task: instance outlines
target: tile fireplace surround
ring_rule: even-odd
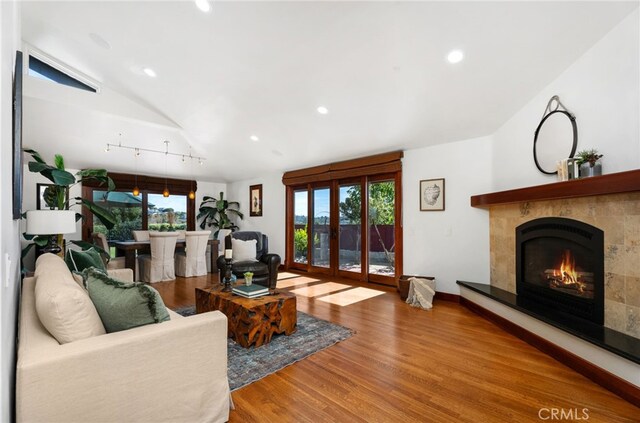
[[[516,294],[515,246],[515,228],[525,222],[544,217],[566,217],[590,224],[604,231],[605,270],[605,326],[615,330],[640,339],[640,170],[592,178],[558,183],[512,191],[515,195],[511,197],[498,197],[506,192],[473,197],[472,205],[490,208],[490,279],[491,285]],[[527,195],[527,190],[543,189],[544,187],[558,190],[550,194],[537,195],[535,191]],[[592,192],[596,195],[589,195],[590,185],[594,185]],[[620,175],[631,182],[619,181]]]
[[[472,196],[470,206],[489,209],[490,222],[490,286],[457,281],[461,289],[461,303],[608,389],[640,407],[640,367],[638,363],[640,339],[640,169],[594,177]],[[570,317],[568,322],[557,324],[556,317],[542,316],[531,310],[520,308],[516,288],[516,228],[526,222],[547,217],[558,217],[572,219],[594,226],[604,231],[604,326]]]

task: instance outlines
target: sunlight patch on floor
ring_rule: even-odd
[[[277,288],[281,289],[284,288],[288,288],[297,286],[310,284],[313,283],[320,282],[320,280],[312,278],[304,277],[299,277],[290,279],[284,280],[278,280],[277,284]]]
[[[317,299],[321,301],[341,306],[345,306],[381,295],[382,295],[386,292],[360,287],[331,294]]]
[[[352,287],[349,285],[330,282],[320,284],[307,287],[303,287],[290,291],[295,294],[307,297],[316,297],[316,296],[328,294],[332,292],[338,291]]]
[[[295,278],[300,277],[301,275],[289,272],[278,272],[278,280],[281,280]]]

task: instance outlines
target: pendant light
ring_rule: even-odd
[[[190,185],[190,190],[188,194],[188,198],[191,200],[195,200],[195,193],[193,189],[193,176],[194,178],[193,171],[193,158],[190,150],[189,156],[190,158],[190,171],[192,179],[191,178]]]
[[[138,148],[136,148],[135,151],[134,162],[135,176],[135,180],[134,187],[132,191],[132,194],[137,197],[140,193],[140,191],[138,185],[137,164],[137,160],[140,153]]]
[[[165,198],[170,196],[170,194],[169,190],[167,186],[167,162],[168,148],[169,140],[164,140],[166,148],[165,153],[165,187],[162,194]]]

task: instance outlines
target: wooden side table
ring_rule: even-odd
[[[201,313],[218,310],[227,316],[228,322],[228,336],[233,339],[240,345],[246,348],[253,346],[257,347],[270,342],[274,334],[292,335],[296,330],[297,320],[296,295],[286,291],[274,290],[272,294],[253,299],[246,298],[227,292],[222,292],[220,285],[212,288],[196,288],[196,312]]]

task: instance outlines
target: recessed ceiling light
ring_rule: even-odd
[[[211,10],[211,6],[208,0],[195,0],[195,3],[198,8],[203,12],[208,12]]]
[[[144,70],[143,71],[147,76],[152,77],[156,77],[156,73],[153,69],[146,67],[142,69]]]
[[[251,134],[250,139],[255,142],[259,141],[259,139],[256,135],[252,135]]]
[[[460,50],[452,50],[447,56],[447,60],[451,63],[458,63],[462,61],[464,57],[464,53]]]
[[[328,114],[329,111],[328,108],[327,108],[323,106],[319,106],[318,108],[317,106],[317,112],[324,115]]]

